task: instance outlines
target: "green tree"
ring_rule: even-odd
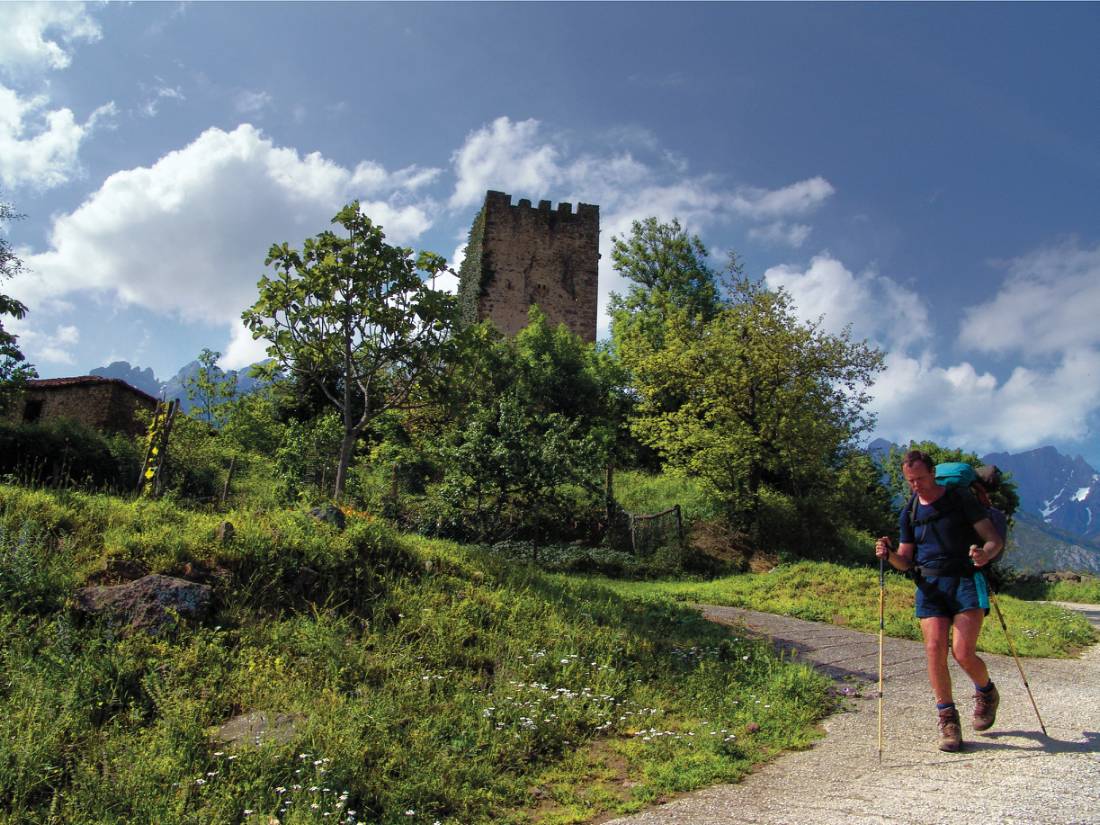
[[[195,405],[199,418],[212,426],[219,427],[224,426],[228,413],[228,406],[237,395],[237,373],[226,374],[216,363],[222,354],[204,347],[197,359],[199,367],[194,374],[185,379],[184,388],[188,397]]]
[[[528,326],[511,339],[504,339],[487,323],[468,328],[461,359],[454,376],[456,394],[446,415],[450,420],[436,451],[446,476],[437,493],[446,507],[453,532],[482,541],[522,535],[537,540],[583,531],[583,523],[600,503],[602,472],[615,441],[615,374],[607,357],[582,341],[563,325],[553,328],[538,307],[531,307]]]
[[[699,477],[728,504],[731,521],[755,536],[761,489],[764,485],[795,498],[816,495],[831,484],[844,453],[871,426],[866,389],[882,366],[882,354],[865,343],[852,341],[848,330],[838,335],[827,334],[815,323],[800,322],[792,312],[790,298],[783,290],[773,291],[734,272],[722,307],[708,323],[699,326],[683,308],[669,314],[662,348],[625,346],[623,360],[633,375],[641,398],[634,428],[640,439],[657,449],[670,465]],[[684,400],[676,409],[668,409],[663,401],[675,393]]]
[[[689,236],[675,219],[669,223],[662,223],[654,216],[641,221],[634,221],[629,236],[613,238],[612,265],[630,284],[626,295],[611,293],[609,307],[611,318],[611,351],[619,356],[629,350],[636,359],[640,353],[657,354],[665,345],[665,338],[670,318],[678,316],[682,334],[699,329],[713,318],[720,308],[720,294],[716,275],[707,263],[708,251],[698,236]],[[658,395],[652,387],[648,400],[651,408],[674,412],[686,399],[683,388],[673,382],[665,385]],[[739,264],[731,253],[730,268],[739,272]],[[633,450],[644,458],[644,451]]]
[[[676,219],[668,223],[662,223],[654,216],[641,221],[634,221],[629,236],[613,238],[612,264],[631,284],[626,296],[612,295],[611,311],[622,310],[631,313],[655,311],[660,314],[670,306],[685,310],[689,316],[709,320],[719,308],[719,292],[715,274],[707,264],[708,252],[698,236],[689,236]]]
[[[37,376],[35,369],[25,361],[25,357],[18,347],[16,335],[3,328],[3,316],[7,315],[19,320],[26,316],[27,308],[23,303],[0,292],[0,413],[5,412],[18,389],[26,380]],[[24,270],[23,262],[13,251],[4,233],[0,232],[0,281],[11,278]],[[9,203],[0,202],[0,229],[4,224],[22,217]]]
[[[242,317],[255,338],[267,338],[273,369],[281,368],[316,383],[339,414],[343,430],[334,482],[334,498],[343,497],[348,467],[359,436],[380,412],[408,404],[418,383],[444,366],[456,314],[454,297],[428,287],[420,275],[431,276],[445,269],[445,259],[425,251],[414,257],[411,249],[388,245],[382,230],[361,213],[358,201],[345,206],[332,220],[346,231],[346,237],[329,230],[305,241],[301,252],[284,243],[273,245],[264,264],[275,268],[275,278],[264,276],[259,280],[259,299]],[[334,368],[339,378],[333,387],[323,378]]]

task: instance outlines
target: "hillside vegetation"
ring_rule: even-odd
[[[814,737],[814,722],[832,706],[825,681],[808,669],[778,660],[767,646],[706,624],[692,611],[667,604],[640,604],[580,581],[563,581],[455,543],[398,536],[373,517],[353,514],[342,533],[301,511],[233,511],[223,516],[190,511],[167,501],[128,501],[101,494],[32,491],[0,485],[0,767],[0,823],[105,822],[161,823],[284,822],[568,822],[588,820],[604,811],[629,811],[676,792],[738,777],[781,748],[802,746]],[[79,620],[70,608],[73,593],[95,573],[123,561],[165,574],[188,572],[213,584],[217,607],[211,620],[157,636]],[[251,710],[292,720],[290,732],[255,745],[229,747],[216,741],[218,725]],[[238,527],[234,539],[219,544],[214,531],[223,517]]]

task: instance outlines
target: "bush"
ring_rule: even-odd
[[[105,435],[75,420],[59,419],[35,424],[13,424],[0,422],[0,475],[23,485],[74,488],[118,492],[133,489],[136,484],[142,458],[139,445],[125,435]]]

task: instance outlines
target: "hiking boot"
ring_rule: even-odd
[[[975,706],[973,716],[973,730],[978,731],[984,731],[990,728],[994,723],[999,703],[999,695],[997,689],[994,685],[988,692],[975,691]]]
[[[939,721],[940,738],[939,749],[948,752],[955,752],[961,749],[962,744],[960,718],[956,707],[951,707],[938,711]]]

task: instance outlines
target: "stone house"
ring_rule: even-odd
[[[75,420],[95,429],[106,432],[122,432],[131,435],[144,435],[145,429],[135,416],[138,409],[155,410],[157,399],[119,379],[91,376],[28,380],[6,416],[12,423],[30,423],[66,418]]]

